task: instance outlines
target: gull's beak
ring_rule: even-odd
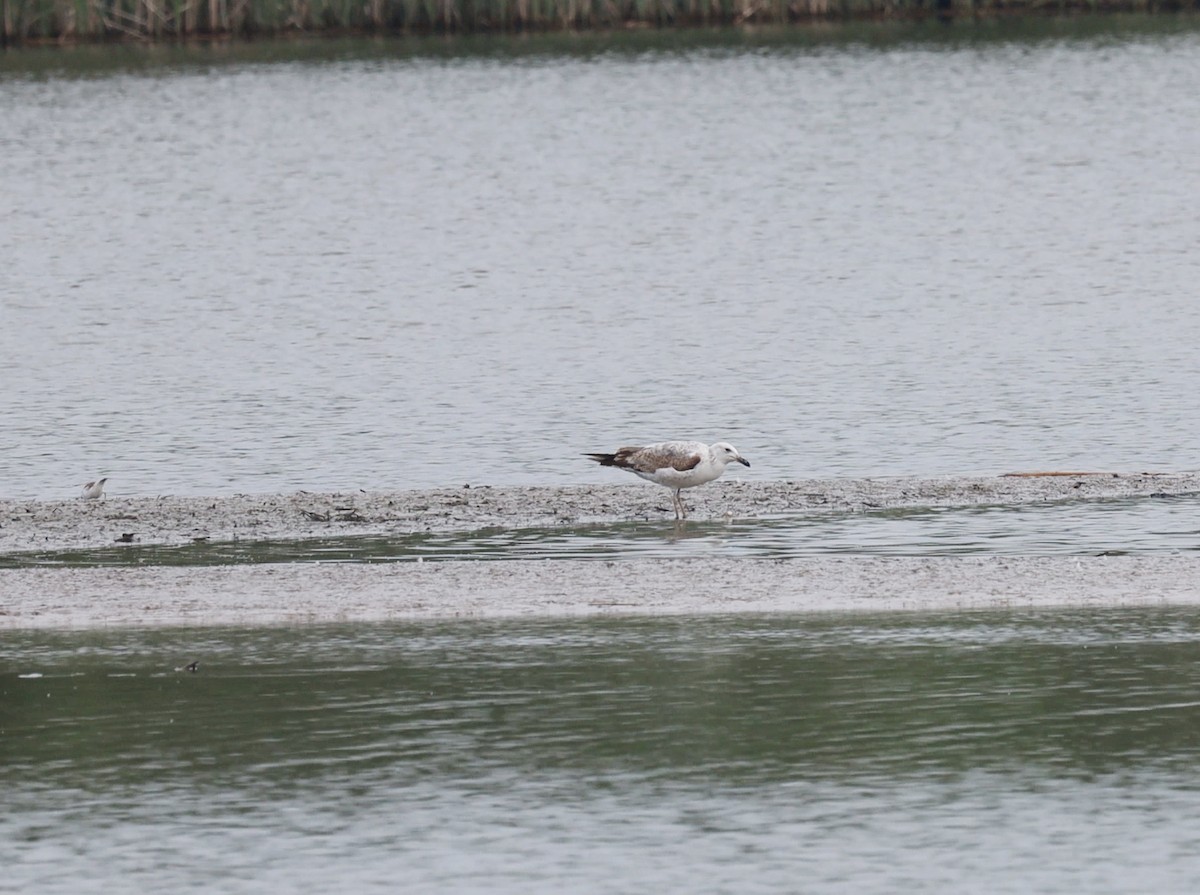
[[[744,458],[738,455],[737,461],[747,467],[751,466],[750,462]]]

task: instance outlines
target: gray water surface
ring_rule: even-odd
[[[1184,892],[1200,874],[1194,818],[1200,802],[1194,771],[1200,742],[1200,617],[1194,609],[867,616],[568,620],[169,631],[14,632],[0,660],[2,702],[0,850],[7,882],[19,891],[89,893],[135,888],[177,892],[330,891],[602,892],[644,890],[715,892],[804,891]],[[197,673],[176,670],[197,659]]]
[[[1193,469],[1200,465],[1200,305],[1195,300],[1195,187],[1200,175],[1200,40],[1184,19],[1133,28],[1127,19],[1098,24],[829,32],[830,38],[640,36],[634,45],[564,41],[505,52],[452,42],[249,48],[124,51],[106,67],[92,54],[6,54],[0,89],[4,264],[0,274],[0,442],[8,497],[71,497],[79,483],[108,473],[111,494],[140,495],[619,481],[578,454],[664,437],[729,438],[754,462],[753,477],[989,473],[1031,468]]]

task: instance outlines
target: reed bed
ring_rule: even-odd
[[[47,40],[164,39],[234,35],[249,36],[312,32],[392,32],[439,33],[502,32],[769,23],[788,23],[826,19],[972,15],[1019,11],[1171,11],[1200,8],[1200,0],[0,0],[0,41],[6,44]]]

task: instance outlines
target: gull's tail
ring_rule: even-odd
[[[618,461],[618,454],[608,453],[587,453],[583,455],[597,462],[602,466],[619,466]]]

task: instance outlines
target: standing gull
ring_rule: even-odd
[[[92,482],[84,483],[81,495],[81,499],[99,499],[102,495],[107,478],[105,477]]]
[[[730,462],[738,462],[749,468],[750,464],[729,442],[719,442],[710,446],[701,442],[689,441],[669,441],[641,446],[620,447],[615,453],[589,453],[584,455],[603,465],[628,470],[642,478],[673,490],[673,503],[677,520],[687,516],[680,494],[681,489],[699,486],[720,477]]]

